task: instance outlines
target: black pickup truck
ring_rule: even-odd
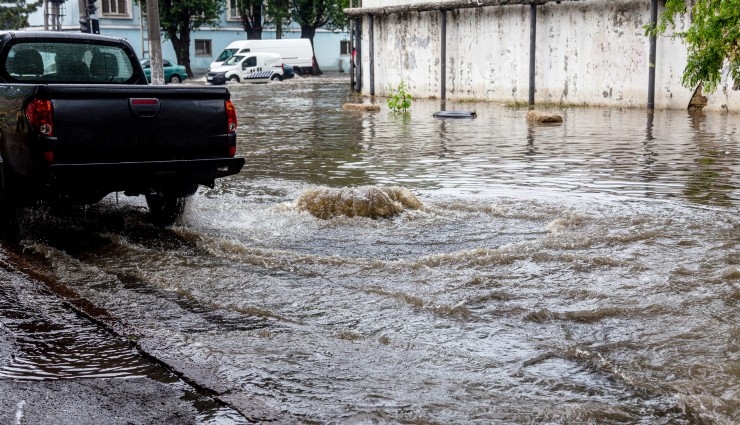
[[[144,195],[154,221],[161,224],[171,224],[182,213],[186,198],[195,193],[199,185],[213,186],[217,178],[239,173],[245,161],[236,157],[237,117],[228,90],[222,87],[189,86],[150,86],[132,48],[124,39],[74,32],[0,32],[0,196],[5,202],[25,204],[61,200],[81,204],[96,203],[109,193],[122,192],[130,196]]]

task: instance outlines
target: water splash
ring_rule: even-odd
[[[329,188],[323,187],[306,191],[297,199],[296,204],[301,211],[306,211],[321,219],[330,219],[338,216],[379,218],[391,218],[401,213],[406,209],[422,209],[422,203],[407,189],[398,186],[386,187],[365,186],[354,188]]]

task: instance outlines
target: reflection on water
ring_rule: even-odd
[[[529,125],[522,110],[487,104],[447,104],[447,108],[476,110],[477,120],[433,119],[438,103],[415,100],[410,116],[342,111],[350,84],[330,78],[301,78],[259,86],[229,85],[240,116],[239,154],[248,160],[243,172],[195,195],[181,224],[163,230],[148,224],[143,200],[111,197],[83,211],[27,212],[21,230],[25,255],[44,260],[61,281],[141,331],[140,340],[160,358],[187,359],[231,396],[248,395],[266,403],[297,423],[561,423],[728,424],[740,422],[740,236],[738,163],[740,119],[733,115],[688,116],[684,111],[658,111],[651,117],[641,110],[565,109],[561,125]],[[306,193],[361,195],[391,187],[404,187],[424,208],[405,208],[392,218],[378,220],[347,213],[321,219],[299,207]]]
[[[144,360],[131,348],[119,341],[112,340],[107,333],[63,308],[50,297],[44,301],[46,311],[42,314],[33,311],[22,301],[0,286],[0,323],[9,330],[21,336],[16,342],[22,354],[16,356],[6,365],[0,366],[0,378],[8,378],[24,380],[47,380],[85,378],[141,377],[156,374],[159,369]],[[49,322],[49,317],[54,317],[55,322]]]
[[[291,82],[276,89],[274,85],[231,88],[241,117],[241,152],[248,160],[247,176],[284,178],[331,186],[384,185],[402,184],[414,188],[451,188],[468,192],[495,191],[502,187],[535,187],[539,190],[576,191],[656,198],[681,198],[712,205],[726,205],[740,201],[738,186],[739,125],[737,115],[690,116],[686,111],[657,111],[654,117],[643,110],[615,110],[576,108],[563,111],[565,122],[560,125],[534,125],[526,121],[526,111],[483,103],[448,105],[448,109],[474,110],[479,114],[476,120],[443,120],[431,116],[441,106],[435,101],[415,101],[410,115],[364,112],[342,112],[340,108],[346,98],[347,88],[339,85],[312,90],[311,100],[295,104],[294,98],[306,98],[305,84]]]

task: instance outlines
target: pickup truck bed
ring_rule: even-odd
[[[182,210],[185,198],[193,194],[199,185],[213,186],[216,179],[238,173],[245,161],[236,157],[236,114],[227,89],[222,87],[147,86],[145,74],[131,48],[125,41],[97,35],[61,33],[0,32],[0,188],[0,194],[7,199],[26,203],[47,199],[64,199],[79,203],[94,203],[109,193],[120,191],[132,196],[145,195],[156,222],[166,224],[174,221]],[[26,58],[34,50],[42,63],[32,69],[21,67],[32,60]],[[63,63],[73,58],[80,64],[78,68],[64,70]],[[96,59],[106,56],[102,72]]]

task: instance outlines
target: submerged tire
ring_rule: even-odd
[[[187,202],[188,197],[180,197],[164,194],[166,195],[146,195],[146,200],[150,213],[151,222],[160,226],[165,226],[172,225],[184,212]]]
[[[232,76],[228,78],[229,83],[230,82],[234,82],[239,83],[240,81],[239,77],[235,75],[232,75]]]
[[[438,118],[457,118],[455,119],[464,118],[476,118],[478,114],[474,111],[441,111],[433,114],[433,117]]]

